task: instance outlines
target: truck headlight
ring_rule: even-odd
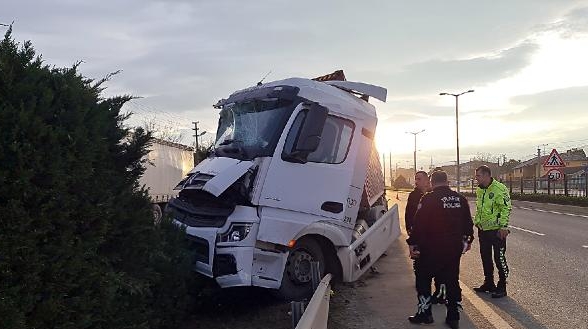
[[[247,236],[251,230],[252,224],[248,223],[235,223],[231,225],[227,231],[217,236],[217,242],[236,242],[244,240]]]

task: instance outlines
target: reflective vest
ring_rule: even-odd
[[[476,212],[473,224],[482,230],[496,230],[502,228],[507,228],[509,223],[509,218],[512,207],[509,192],[506,186],[493,178],[491,184],[486,188],[478,187],[476,191]]]

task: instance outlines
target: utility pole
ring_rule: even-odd
[[[541,158],[541,146],[543,146],[543,152],[545,155],[545,146],[550,145],[548,144],[542,144],[537,146],[537,161],[536,174],[536,178],[539,178],[541,175],[541,166],[540,162]]]
[[[382,153],[382,160],[383,162],[382,167],[384,181],[384,185],[385,187],[386,176],[386,172],[385,174],[386,166],[385,155],[386,154]]]
[[[541,155],[541,150],[538,145],[537,152],[537,164],[535,177],[538,178],[540,177],[540,168],[539,170]]]
[[[390,151],[389,154],[389,167],[390,183],[390,184],[391,189],[393,185],[392,168],[392,156]]]
[[[199,121],[194,121],[196,122],[191,122],[194,124],[194,128],[192,130],[196,131],[195,132],[193,136],[195,137],[195,145],[193,154],[194,156],[194,165],[197,165],[199,162],[198,154],[199,148],[199,137],[205,134],[207,132],[205,131],[204,131],[200,133],[197,131],[199,130],[198,125]]]
[[[425,131],[425,129],[420,130],[422,131],[414,132],[405,132],[414,135],[414,151],[413,155],[414,167],[414,173],[416,176],[417,168],[416,154],[417,152],[416,143],[416,139],[417,135]]]

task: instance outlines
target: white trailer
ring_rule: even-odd
[[[319,261],[321,274],[332,273],[339,280],[354,281],[373,264],[400,234],[397,204],[389,209],[384,194],[384,182],[374,140],[377,119],[375,107],[367,101],[372,96],[385,102],[386,89],[368,84],[345,81],[317,81],[300,78],[292,78],[256,86],[233,93],[228,99],[220,100],[215,107],[221,110],[213,154],[196,166],[178,186],[179,196],[170,201],[168,208],[177,224],[185,226],[187,235],[197,253],[196,271],[215,279],[221,287],[257,286],[275,289],[285,298],[297,300],[308,297],[312,293],[310,261]]]
[[[184,145],[159,139],[155,139],[150,148],[150,152],[146,155],[148,162],[144,175],[140,179],[140,184],[146,186],[151,199],[154,218],[155,222],[159,222],[162,216],[162,211],[171,198],[177,196],[178,192],[174,188],[177,182],[183,179],[194,166],[193,148]]]

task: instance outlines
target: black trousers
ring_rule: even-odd
[[[427,297],[431,295],[431,282],[434,277],[435,281],[445,285],[447,301],[450,305],[454,305],[458,302],[461,302],[461,289],[459,285],[459,272],[461,252],[459,251],[450,255],[422,255],[419,259],[416,274],[416,286],[417,294],[423,296]]]
[[[418,275],[419,268],[423,266],[424,265],[421,265],[420,259],[416,258],[418,259],[413,259],[413,270],[415,274],[415,286],[417,285]],[[436,294],[438,292],[439,292],[441,282],[439,278],[435,277],[434,278],[434,285]]]
[[[505,254],[506,252],[506,238],[501,240],[498,236],[498,230],[487,230],[489,231],[478,230],[478,234],[480,247],[480,253],[483,266],[484,275],[486,281],[494,281],[494,264],[498,270],[499,280],[505,282],[508,276],[509,272]],[[493,258],[495,260],[493,265]]]

